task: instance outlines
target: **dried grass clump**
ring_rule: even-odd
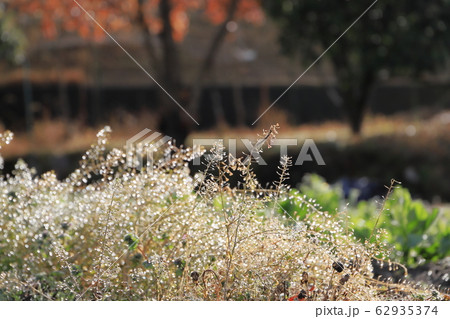
[[[98,140],[83,157],[80,168],[64,181],[59,181],[51,171],[38,178],[24,162],[18,162],[12,175],[3,177],[0,182],[0,299],[41,300],[329,300],[391,300],[440,299],[439,294],[426,289],[380,282],[372,279],[371,259],[384,259],[386,251],[377,232],[372,243],[357,242],[344,220],[320,211],[308,198],[304,200],[310,211],[299,221],[279,213],[278,201],[285,200],[288,193],[284,181],[288,178],[289,158],[283,158],[280,169],[280,179],[269,189],[261,187],[252,171],[250,158],[226,158],[222,146],[215,146],[203,172],[191,176],[188,164],[194,157],[203,154],[203,150],[179,149],[170,144],[162,153],[159,161],[140,170],[128,167],[127,156],[136,155],[117,149],[105,151],[110,129],[106,128],[98,133]],[[256,143],[256,153],[276,135],[275,126]],[[234,174],[239,177],[240,183],[233,187],[228,179]]]

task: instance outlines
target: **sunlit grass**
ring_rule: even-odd
[[[215,146],[203,172],[191,175],[188,166],[193,157],[201,155],[204,150],[180,149],[169,145],[170,158],[163,157],[153,166],[138,170],[128,165],[127,157],[137,155],[119,148],[108,152],[106,146],[111,133],[108,126],[97,134],[98,140],[83,156],[79,167],[65,180],[59,182],[52,171],[38,177],[23,161],[19,161],[12,175],[1,179],[0,206],[0,299],[39,300],[282,300],[293,299],[316,300],[440,300],[443,296],[433,288],[378,281],[372,278],[372,262],[374,258],[390,263],[382,232],[375,228],[372,241],[359,242],[342,219],[321,210],[312,198],[298,197],[305,206],[305,214],[300,218],[277,213],[281,201],[293,200],[285,183],[290,162],[287,158],[280,165],[280,179],[270,188],[261,186],[252,170],[251,163],[240,158],[226,162],[222,160],[223,148]],[[239,186],[233,186],[227,181],[232,174],[240,177]],[[268,144],[275,135],[276,128],[264,134]],[[9,135],[2,135],[2,142],[9,142]]]

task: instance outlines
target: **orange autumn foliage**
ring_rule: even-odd
[[[81,37],[98,41],[105,37],[104,33],[82,10],[79,5],[89,12],[101,26],[110,32],[130,29],[138,15],[138,10],[142,9],[146,25],[151,33],[158,34],[162,28],[162,23],[159,13],[159,6],[160,0],[145,0],[140,7],[138,0],[132,0],[126,1],[114,0],[15,0],[8,4],[23,14],[30,16],[39,20],[43,34],[47,38],[55,38],[61,31],[74,32],[78,33]],[[189,11],[202,10],[212,24],[222,23],[226,17],[231,0],[171,0],[170,22],[173,30],[172,35],[175,41],[182,41],[189,29]],[[260,6],[259,0],[241,0],[238,5],[235,17],[253,23],[261,23],[264,19],[263,11]]]

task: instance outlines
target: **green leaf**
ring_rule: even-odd
[[[183,273],[183,269],[179,268],[177,268],[175,272],[176,276],[181,277]]]
[[[436,208],[434,208],[431,213],[430,215],[429,213],[427,220],[426,218],[425,227],[427,230],[436,219],[439,213],[439,210]]]
[[[406,242],[408,246],[409,249],[414,248],[419,245],[419,243],[423,240],[421,235],[417,234],[410,234],[407,236],[407,240]]]
[[[139,242],[139,238],[133,234],[127,234],[124,238],[125,243],[128,245],[128,249],[131,251],[137,250],[136,249],[137,247]]]

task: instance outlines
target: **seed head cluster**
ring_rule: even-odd
[[[161,153],[160,159],[138,170],[127,165],[127,151],[119,149],[106,149],[111,130],[107,127],[98,133],[98,140],[81,159],[80,167],[64,180],[58,180],[52,171],[39,176],[23,161],[19,161],[10,175],[0,176],[0,299],[36,300],[382,300],[440,298],[428,289],[373,280],[371,259],[384,259],[386,251],[378,235],[370,244],[357,241],[345,220],[321,211],[311,199],[300,197],[309,210],[305,217],[295,219],[284,213],[279,203],[289,199],[289,188],[285,185],[291,160],[284,158],[281,163],[279,178],[270,189],[261,186],[252,170],[252,162],[247,159],[225,157],[223,148],[215,146],[205,162],[203,171],[193,174],[189,168],[189,162],[205,150],[181,149],[169,144]],[[10,143],[12,134],[0,134],[0,144]],[[268,132],[273,139],[276,126]]]

